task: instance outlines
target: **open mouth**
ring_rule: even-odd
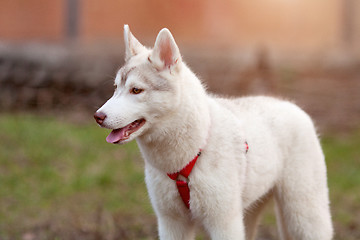
[[[122,128],[112,130],[112,132],[107,136],[106,141],[109,143],[120,143],[128,139],[129,139],[130,135],[135,132],[137,131],[145,124],[146,120],[144,119],[139,119],[129,124]]]

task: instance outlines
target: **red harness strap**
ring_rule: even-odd
[[[188,185],[188,181],[179,180],[178,179],[179,175],[181,175],[187,179],[188,180],[188,176],[189,176],[199,156],[201,155],[202,149],[200,149],[198,153],[193,160],[190,161],[183,169],[178,172],[169,174],[167,174],[172,180],[176,181],[176,186],[177,184],[178,191],[186,207],[189,209],[190,207],[189,200],[190,202],[190,190]],[[247,153],[249,149],[248,143],[245,140],[245,153]]]
[[[173,180],[176,181],[176,186],[177,184],[178,191],[186,207],[189,209],[190,205],[189,206],[190,196],[190,190],[187,181],[179,180],[178,179],[179,175],[181,175],[187,179],[191,172],[198,158],[201,154],[202,149],[200,149],[198,153],[193,160],[188,163],[183,169],[178,172],[170,174],[166,174]]]

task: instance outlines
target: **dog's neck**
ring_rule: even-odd
[[[195,156],[201,147],[206,149],[206,145],[210,132],[210,113],[207,94],[200,82],[192,72],[189,71],[184,77],[188,84],[185,84],[186,88],[182,91],[183,93],[181,105],[169,116],[159,125],[154,127],[151,133],[137,139],[138,144],[141,151],[147,164],[151,165],[166,173],[177,172],[188,164]]]

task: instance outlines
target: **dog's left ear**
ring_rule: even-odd
[[[182,61],[179,49],[172,35],[168,29],[164,28],[159,33],[156,39],[154,47],[151,55],[149,59],[155,66],[157,69],[162,70],[169,69],[170,71],[173,69],[178,70],[181,65],[181,61]]]
[[[124,25],[124,33],[125,51],[125,61],[129,60],[132,56],[136,55],[145,49],[146,49],[133,35],[130,31],[130,30],[128,25]]]

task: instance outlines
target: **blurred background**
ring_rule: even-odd
[[[337,239],[360,239],[360,24],[360,1],[354,0],[197,0],[132,0],[0,0],[0,239],[20,239],[24,240],[51,239],[157,239],[156,220],[148,199],[143,178],[143,163],[135,142],[121,147],[105,143],[108,131],[98,128],[92,118],[93,112],[112,95],[115,72],[123,63],[123,24],[129,24],[134,35],[145,45],[151,47],[159,31],[165,26],[173,33],[184,59],[206,84],[210,92],[227,96],[268,95],[289,99],[304,108],[315,120],[327,160],[332,213]],[[274,217],[270,206],[260,226],[258,239],[269,240],[278,239]],[[200,233],[198,239],[208,239],[205,233]]]

